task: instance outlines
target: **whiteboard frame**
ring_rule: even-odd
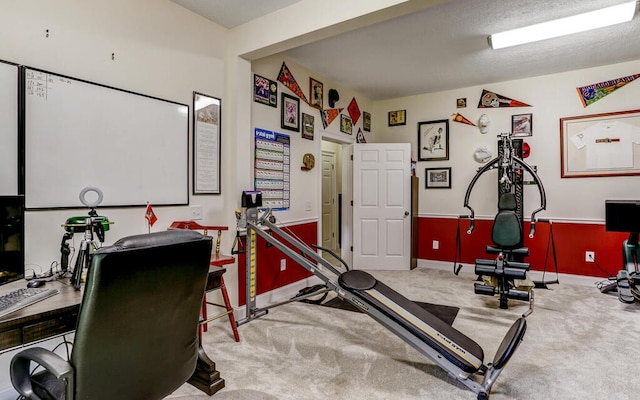
[[[143,206],[147,204],[172,206],[189,204],[189,109],[188,105],[27,66],[21,66],[21,100],[24,113],[22,134],[24,139],[24,182],[26,210],[81,208],[78,195],[83,187],[94,186],[104,190],[105,200],[99,207],[124,207]],[[75,97],[61,98],[51,107],[36,103],[33,82],[37,73],[46,80],[46,100],[61,93]],[[51,171],[44,171],[39,155],[49,161]],[[44,151],[42,141],[60,139]],[[92,182],[86,175],[94,173],[97,182]],[[64,113],[45,115],[65,107]],[[40,132],[47,123],[47,136]],[[168,141],[162,133],[171,132]],[[43,189],[37,185],[47,185]],[[106,182],[102,188],[100,182]]]

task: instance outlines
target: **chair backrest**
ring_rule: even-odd
[[[198,349],[197,327],[206,284],[212,247],[211,238],[193,231],[173,230],[123,238],[113,245],[94,252],[79,313],[71,360],[75,370],[75,398],[96,400],[109,399],[160,399],[166,397],[187,381],[195,369]]]
[[[515,211],[517,207],[517,202],[514,193],[507,192],[501,195],[498,202],[498,212],[494,219],[492,230],[492,242],[498,247],[507,250],[512,250],[523,246],[523,234],[521,222],[518,217]]]

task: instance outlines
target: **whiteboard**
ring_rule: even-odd
[[[84,187],[97,187],[105,194],[101,206],[127,206],[144,205],[148,202],[154,205],[188,205],[188,106],[35,69],[24,68],[25,132],[25,197],[26,209],[80,207],[79,194]]]
[[[18,147],[18,66],[0,61],[0,195],[18,195],[18,156],[19,152]]]

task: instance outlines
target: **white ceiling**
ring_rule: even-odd
[[[626,2],[626,0],[452,0],[439,5],[285,51],[283,55],[326,78],[337,82],[373,100],[380,100],[562,72],[640,59],[640,14],[628,23],[573,35],[500,50],[491,50],[486,37],[494,33]],[[203,9],[194,11],[206,17],[222,16],[222,10],[235,18],[228,26],[238,23],[237,17],[246,16],[245,22],[257,16],[249,13],[258,3],[267,8],[262,13],[274,11],[297,1],[274,0],[214,1],[172,0],[189,8],[189,3],[198,4]],[[603,80],[617,78],[604,76]]]
[[[298,2],[301,0],[170,0],[218,24],[230,29],[264,15]]]

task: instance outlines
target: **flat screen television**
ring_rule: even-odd
[[[622,232],[636,233],[640,232],[640,200],[605,200],[605,227],[607,231]]]
[[[0,285],[24,278],[24,196],[14,195],[16,196],[0,196]]]

